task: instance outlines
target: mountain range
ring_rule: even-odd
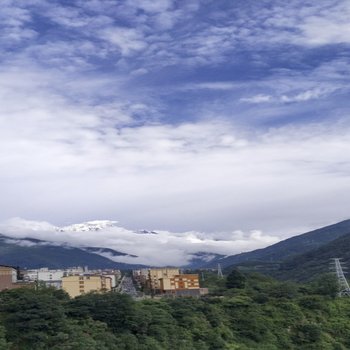
[[[346,267],[350,262],[350,220],[346,220],[341,222],[331,225],[296,236],[290,238],[263,249],[260,249],[211,261],[208,265],[213,267],[219,263],[225,268],[229,270],[235,267],[247,270],[252,270],[271,275],[279,279],[288,280],[293,280],[303,282],[311,280],[323,273],[327,273],[331,271],[333,258],[341,258]]]
[[[262,249],[259,249],[252,251],[213,260],[206,266],[213,267],[219,263],[220,263],[222,267],[226,267],[246,262],[278,262],[292,257],[318,248],[346,234],[350,233],[350,220],[346,220],[341,222],[334,224],[292,237]]]
[[[292,279],[302,281],[308,280],[321,273],[329,271],[331,258],[343,258],[344,263],[350,263],[350,219],[299,235],[298,235],[264,248],[244,253],[228,256],[200,251],[190,255],[190,261],[182,267],[195,269],[202,268],[216,268],[219,263],[222,268],[231,269],[235,267],[257,271],[269,274],[281,279]],[[60,243],[27,237],[23,238],[15,238],[0,234],[0,264],[32,268],[44,267],[55,268],[62,268],[72,266],[88,266],[92,268],[107,268],[130,269],[139,268],[145,266],[138,263],[124,263],[126,257],[129,261],[137,258],[137,255],[129,254],[109,248],[102,247],[76,246],[66,243]],[[110,221],[93,221],[86,223],[74,225],[54,229],[59,232],[72,231],[82,232],[97,231],[115,225]],[[143,236],[148,235],[154,236],[159,233],[153,231],[142,230],[135,233]]]
[[[2,249],[5,253],[0,256],[0,264],[14,264],[22,266],[42,265],[45,261],[46,265],[57,266],[75,263],[81,265],[108,267],[112,264],[122,269],[135,268],[139,266],[180,266],[188,268],[197,268],[213,260],[226,256],[211,251],[210,245],[216,246],[226,244],[215,240],[207,240],[197,232],[178,233],[161,230],[149,230],[145,229],[133,230],[120,226],[117,221],[103,220],[90,221],[61,227],[45,222],[24,220],[20,218],[13,218],[0,227],[0,232],[3,238],[0,242],[0,254]],[[17,253],[20,245],[22,250],[20,257]],[[52,251],[46,260],[48,250]],[[39,249],[44,251],[38,255]]]
[[[52,269],[61,268],[65,268],[73,266],[88,266],[91,268],[104,268],[127,269],[143,267],[137,264],[128,264],[114,261],[103,255],[119,257],[128,255],[111,249],[95,247],[74,247],[67,244],[62,245],[54,242],[49,242],[31,238],[15,239],[4,235],[0,235],[0,264],[15,266],[19,266],[23,268],[34,268],[47,267]]]

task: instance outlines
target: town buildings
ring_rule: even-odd
[[[159,292],[161,289],[161,279],[168,279],[180,274],[180,272],[178,268],[153,268],[148,270],[148,277],[146,281],[147,285],[149,289],[155,292]]]
[[[18,288],[23,287],[29,287],[33,286],[33,284],[28,282],[26,282],[20,279],[19,270],[16,268],[11,266],[1,265],[0,266],[0,291],[2,290]]]
[[[62,289],[66,291],[72,298],[86,293],[94,291],[99,292],[107,292],[112,290],[112,280],[110,277],[102,275],[75,275],[71,276],[67,276],[62,278]]]
[[[89,270],[88,267],[72,267],[64,269],[48,269],[47,266],[39,269],[25,270],[23,272],[25,280],[35,282],[41,282],[48,286],[49,286],[59,289],[63,289],[72,297],[93,291],[99,292],[112,290],[116,287],[121,277],[121,272],[118,270]]]
[[[199,274],[181,274],[179,268],[150,268],[152,269],[133,270],[133,277],[144,289],[154,295],[183,296],[198,296],[207,294],[208,290],[205,288],[200,288],[199,279]]]
[[[53,269],[44,268],[29,270],[25,270],[20,274],[18,270],[12,266],[0,266],[0,290],[16,288],[24,286],[38,287],[40,283],[66,291],[72,298],[90,292],[108,292],[112,290],[129,293],[127,288],[123,291],[120,289],[121,283],[117,286],[121,276],[120,270],[95,270],[89,271],[87,267],[83,268],[79,267],[64,269]],[[146,294],[150,294],[154,296],[198,296],[207,294],[207,290],[200,287],[199,278],[198,274],[185,273],[181,273],[179,268],[154,268],[135,270],[133,272],[133,280],[129,277],[124,276],[123,280],[127,278],[131,281],[131,284],[136,281]],[[22,273],[24,278],[18,278]]]

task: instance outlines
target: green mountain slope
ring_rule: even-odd
[[[319,248],[303,254],[298,255],[292,258],[287,259],[280,264],[279,268],[271,272],[270,274],[280,279],[289,279],[299,281],[305,281],[312,280],[320,274],[332,271],[334,265],[331,263],[333,258],[341,258],[344,265],[350,267],[350,235],[345,235]],[[348,270],[344,270],[345,274]]]
[[[263,249],[255,250],[250,252],[229,256],[222,259],[218,259],[210,263],[208,267],[214,266],[218,263],[220,263],[222,267],[227,267],[247,262],[271,262],[269,263],[279,262],[286,259],[318,248],[346,234],[350,233],[350,220],[346,220],[341,222],[299,235],[295,236]]]
[[[74,266],[89,266],[89,268],[106,268],[127,269],[140,267],[140,265],[127,264],[115,262],[105,257],[76,248],[65,246],[51,245],[42,241],[31,239],[19,240],[19,244],[9,243],[8,244],[9,238],[4,236],[0,236],[0,265],[20,266],[22,268],[37,268],[41,267],[56,268],[64,268]]]

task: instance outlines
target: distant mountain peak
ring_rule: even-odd
[[[116,227],[118,223],[118,221],[105,220],[92,220],[94,221],[89,221],[77,224],[74,224],[67,226],[57,228],[57,231],[61,232],[70,231],[84,232],[89,231],[97,231],[106,229],[114,227]]]
[[[144,229],[140,230],[136,233],[143,234],[148,234],[157,235],[158,233],[154,231],[151,231]]]

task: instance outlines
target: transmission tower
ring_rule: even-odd
[[[218,267],[217,274],[219,278],[223,278],[223,275],[220,263],[219,262]]]
[[[339,288],[339,292],[338,295],[341,296],[350,296],[350,288],[348,283],[345,277],[341,263],[339,258],[334,258],[335,270],[338,281]]]

